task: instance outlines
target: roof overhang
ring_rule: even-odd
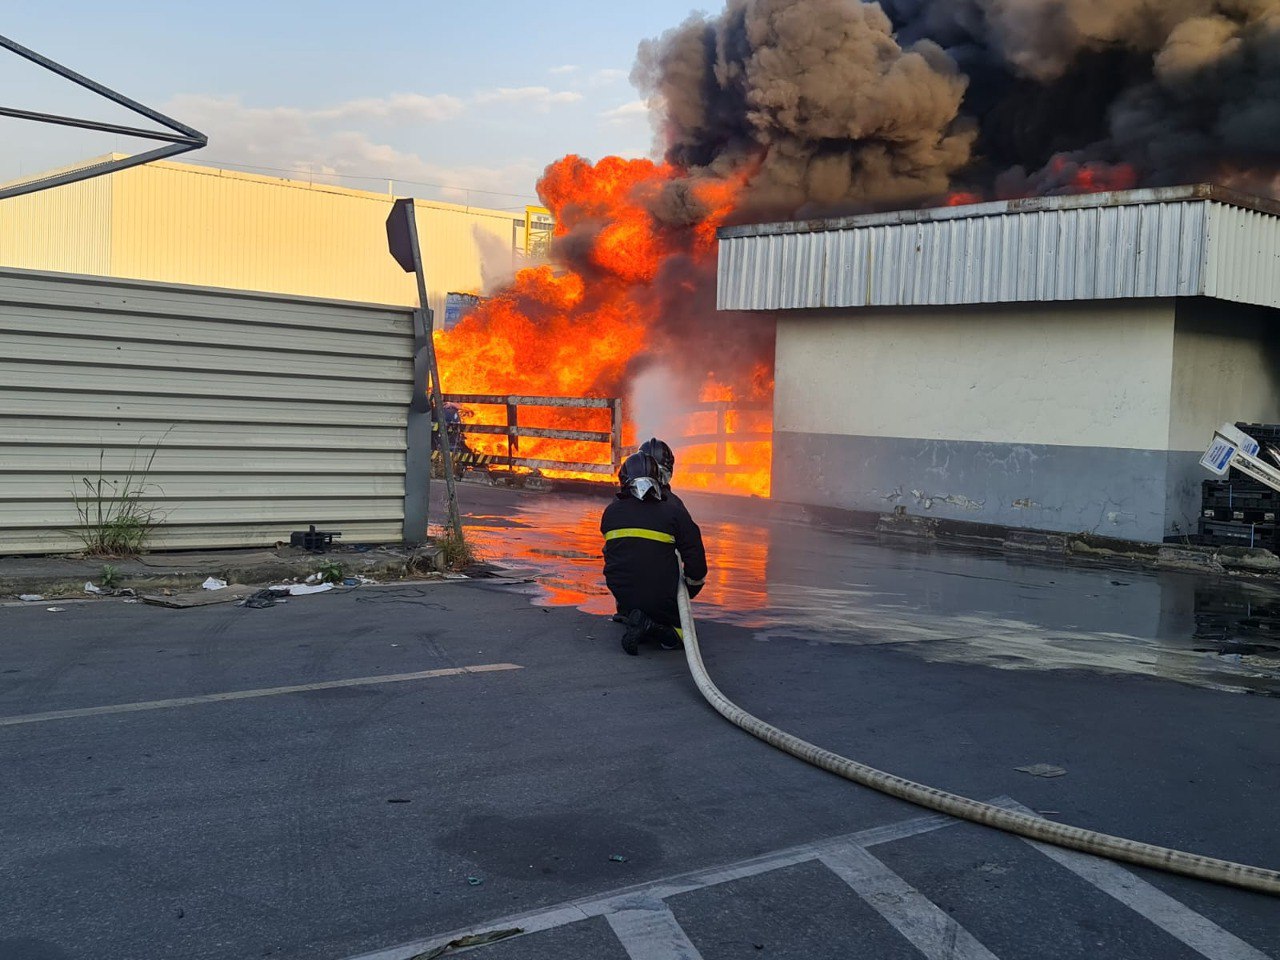
[[[720,230],[718,308],[728,310],[766,310],[945,305],[1203,296],[1280,308],[1280,202],[1203,184],[1094,194],[1032,198],[972,205],[876,213],[833,219],[737,226]]]

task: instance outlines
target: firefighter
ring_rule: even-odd
[[[680,500],[664,495],[659,464],[649,454],[638,452],[625,459],[619,472],[619,492],[603,513],[600,528],[604,538],[605,581],[617,603],[618,613],[627,625],[621,643],[628,655],[636,655],[640,641],[653,638],[667,651],[681,648],[683,638],[676,599],[682,559],[685,582],[691,598],[697,595],[706,581],[707,563],[700,530]]]
[[[445,402],[443,406],[445,424],[449,440],[451,452],[466,451],[466,447],[461,430],[461,412],[459,406],[452,402]],[[440,419],[434,415],[435,406],[433,397],[430,402],[432,413],[432,450],[437,452],[440,448],[440,439],[439,435]]]

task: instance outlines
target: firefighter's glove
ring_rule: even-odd
[[[695,580],[686,577],[685,582],[690,599],[695,598],[701,591],[705,584],[705,579]]]

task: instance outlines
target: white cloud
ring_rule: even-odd
[[[603,112],[599,115],[611,124],[622,124],[631,122],[639,118],[647,118],[649,114],[648,104],[643,100],[634,100]]]
[[[516,88],[500,88],[478,92],[475,96],[475,102],[482,104],[513,104],[526,106],[541,112],[549,110],[551,106],[576,102],[583,99],[583,94],[572,91],[554,91],[544,86],[527,86]]]
[[[562,75],[574,73],[580,69],[577,65],[566,64],[550,68],[548,72],[553,75]]]
[[[597,86],[611,84],[627,78],[629,74],[627,70],[609,68],[596,71],[591,77],[590,81],[592,85]]]
[[[312,112],[316,119],[342,121],[373,119],[390,122],[434,122],[451,119],[462,113],[464,107],[463,100],[447,95],[394,94],[384,98],[364,98],[347,101],[330,108]]]
[[[501,195],[527,193],[543,166],[522,159],[497,167],[477,165],[444,165],[430,162],[417,154],[377,141],[363,131],[336,128],[335,124],[359,117],[397,116],[397,110],[423,113],[421,105],[356,110],[350,103],[312,111],[286,107],[263,108],[245,107],[237,98],[189,95],[176,98],[162,108],[209,135],[209,147],[191,156],[192,161],[214,165],[240,166],[302,179],[312,178],[351,187],[382,191],[390,180],[439,185],[433,192],[410,187],[415,194],[484,206],[510,207],[523,202],[522,198]]]

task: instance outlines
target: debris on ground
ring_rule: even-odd
[[[91,582],[86,582],[84,586],[84,592],[87,594],[96,595],[100,595],[104,594],[102,589]]]
[[[484,883],[482,878],[475,876],[468,876],[467,879],[468,884],[472,886],[478,886]]]
[[[453,951],[491,944],[523,933],[525,929],[517,927],[492,931],[480,934],[470,935],[455,939],[445,944],[413,956],[408,960],[435,960]]]
[[[1015,767],[1015,770],[1026,773],[1033,776],[1044,778],[1054,778],[1062,776],[1066,773],[1065,769],[1061,767],[1045,763],[1040,763],[1032,765]]]
[[[225,589],[228,587],[227,581],[211,576],[202,583],[202,589],[213,591]]]
[[[20,594],[18,598],[20,601],[27,602],[42,602],[46,599],[44,596],[37,594]]]
[[[614,854],[609,857],[610,862],[623,863],[628,862],[628,858],[622,855]]]
[[[301,596],[325,592],[333,589],[334,585],[330,583],[318,583],[314,584],[282,584],[274,585],[269,588],[273,593],[282,593],[291,596]]]
[[[57,613],[65,612],[65,608],[59,607],[48,607],[47,612]]]
[[[249,597],[257,590],[253,587],[235,584],[215,590],[202,588],[199,590],[175,593],[166,590],[159,594],[149,594],[141,596],[142,602],[177,609],[181,609],[232,602]]]
[[[240,601],[236,605],[254,609],[264,609],[274,607],[278,601],[277,597],[271,590],[267,589],[258,591]]]

